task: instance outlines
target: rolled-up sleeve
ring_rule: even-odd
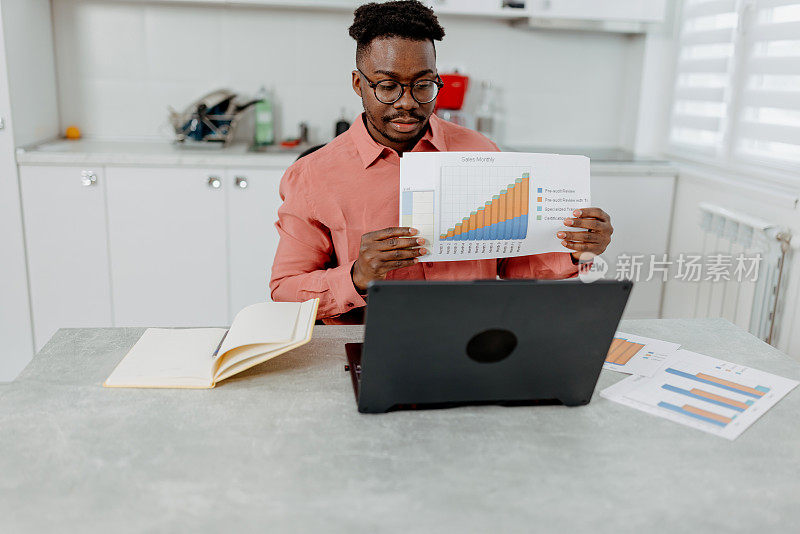
[[[578,273],[578,266],[573,263],[570,252],[553,252],[535,255],[498,259],[498,274],[501,278],[512,279],[530,278],[543,279],[563,279],[575,277]]]
[[[302,301],[319,297],[318,318],[340,315],[366,304],[353,285],[351,271],[354,260],[328,269],[334,261],[334,249],[330,231],[316,218],[316,211],[308,196],[307,180],[302,166],[294,165],[285,172],[280,185],[280,195],[283,202],[278,211],[278,220],[275,224],[280,238],[273,264],[269,285],[272,301]]]

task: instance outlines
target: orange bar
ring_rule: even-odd
[[[454,228],[449,228],[446,237],[449,238],[453,237],[455,232]]]
[[[739,390],[754,394],[759,396],[763,396],[764,392],[733,382],[722,379],[709,375],[701,373],[697,373],[697,377],[702,379],[707,380],[724,385],[735,388]]]
[[[721,415],[694,407],[690,405],[681,406],[685,411],[711,419],[715,420],[719,422],[727,424],[732,421],[732,419]]]
[[[527,215],[529,211],[529,178],[527,172],[523,176],[521,184],[521,198],[522,196],[521,213],[523,215]]]
[[[462,232],[462,225],[463,224],[459,223],[455,225],[454,236],[457,236],[461,234]]]
[[[513,213],[515,200],[516,196],[516,192],[514,184],[510,184],[507,188],[507,198],[506,215],[506,219],[509,220],[513,219]]]
[[[521,186],[520,182],[515,182],[514,187],[514,197],[513,212],[512,217],[516,218],[522,215],[521,208]]]
[[[748,404],[735,400],[722,396],[714,394],[695,388],[690,391],[694,394],[706,398],[718,401],[723,402],[730,405],[745,409],[749,408]]]
[[[620,338],[614,338],[611,343],[608,351],[607,356],[605,361],[612,363],[614,363],[617,356],[617,350],[619,345],[625,341]]]
[[[476,229],[480,229],[484,227],[484,218],[485,208],[483,207],[479,207],[477,212],[476,219]]]
[[[506,220],[507,191],[505,189],[500,191],[498,206],[498,223]]]
[[[506,191],[508,191],[506,201],[506,220],[509,221],[514,218],[514,198],[515,194],[514,189],[514,183],[506,187]]]
[[[470,225],[471,221],[471,217],[464,217],[461,224],[462,226],[462,233],[465,234],[471,230],[471,226]]]
[[[499,215],[499,195],[494,195],[491,204],[491,224],[497,224],[499,221],[498,217]]]
[[[640,344],[624,341],[623,345],[614,363],[625,365],[639,350],[645,346],[644,344]]]
[[[470,215],[469,220],[470,228],[473,232],[473,235],[476,230],[477,230],[478,226],[477,216],[477,212],[473,211]],[[474,234],[473,237],[474,239]]]
[[[606,361],[620,365],[624,365],[645,345],[629,342],[626,340],[618,338],[620,342],[615,345],[612,344],[613,348],[609,353]]]

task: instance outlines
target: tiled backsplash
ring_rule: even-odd
[[[346,34],[353,17],[350,13],[309,10],[183,5],[97,0],[53,0],[61,127],[76,123],[86,136],[109,138],[170,138],[166,106],[182,109],[209,90],[222,87],[253,95],[262,84],[273,89],[278,108],[277,129],[281,137],[296,135],[299,121],[307,121],[313,141],[327,142],[342,108],[351,120],[361,109],[361,103],[350,87],[350,72],[354,65],[355,42]],[[583,145],[618,145],[625,130],[623,108],[636,93],[639,68],[631,39],[620,35],[564,32],[537,32],[515,29],[502,22],[442,16],[447,36],[437,45],[439,66],[463,65],[474,82],[465,107],[477,106],[480,80],[491,79],[497,87],[500,122],[496,140],[510,144]],[[244,121],[239,136],[250,136],[250,121]]]

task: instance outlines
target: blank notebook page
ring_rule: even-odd
[[[171,329],[149,328],[120,363],[106,381],[106,385],[170,386],[181,385],[188,387],[210,387],[213,381],[212,373],[213,365],[212,356],[226,330],[219,328],[181,329]]]

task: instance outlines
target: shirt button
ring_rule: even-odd
[[[432,267],[433,266],[433,262],[427,262],[424,264],[428,267]]]

